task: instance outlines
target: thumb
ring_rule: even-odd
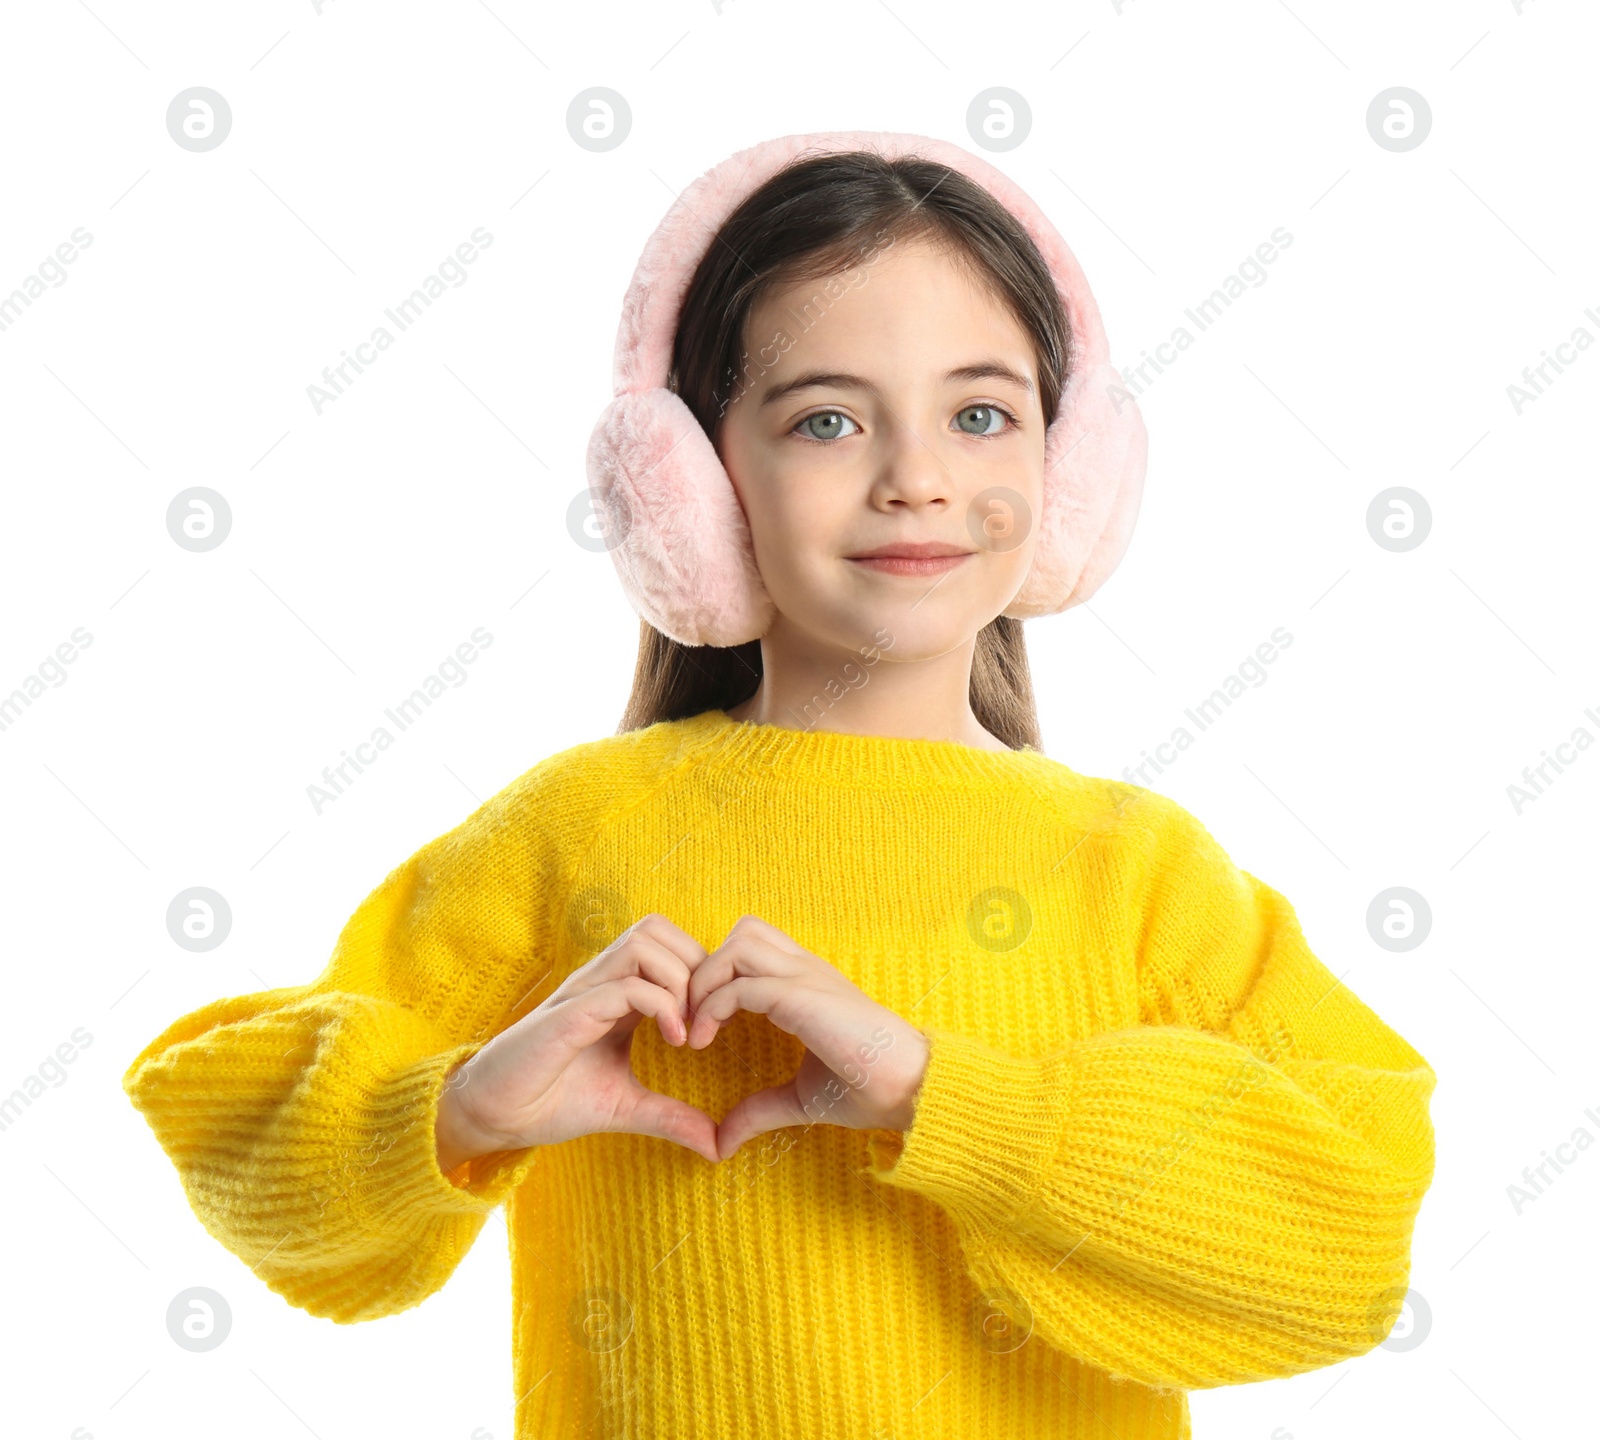
[[[636,1084],[634,1099],[626,1114],[609,1128],[623,1132],[646,1135],[668,1140],[692,1150],[714,1164],[719,1160],[716,1123],[704,1112],[688,1103]]]
[[[736,1153],[747,1140],[764,1133],[794,1125],[805,1125],[811,1123],[796,1099],[795,1084],[792,1080],[784,1084],[756,1092],[741,1099],[728,1113],[716,1129],[715,1140],[720,1159],[726,1160]]]

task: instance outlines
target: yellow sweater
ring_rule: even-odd
[[[512,1258],[516,1435],[863,1440],[1005,1436],[1171,1440],[1191,1434],[1186,1390],[1292,1375],[1364,1353],[1388,1335],[1407,1285],[1412,1228],[1434,1168],[1430,1066],[1312,954],[1286,898],[1235,864],[1196,818],[1155,791],[1079,773],[1039,753],[738,723],[713,712],[575,746],[543,761],[389,874],[358,906],[315,982],[216,1001],[176,1021],[136,1056],[122,1083],[179,1171],[189,1203],[209,1232],[293,1306],[344,1323],[414,1307],[445,1284],[496,1204],[505,1203]],[[904,1135],[814,1123],[760,1136],[720,1166],[661,1138],[610,1133],[476,1159],[455,1182],[438,1169],[433,1130],[442,1077],[643,915],[656,911],[715,949],[741,914],[763,916],[925,1033],[932,1047],[912,1126]],[[633,1065],[643,1083],[722,1117],[740,1097],[793,1075],[802,1047],[763,1016],[741,1011],[704,1052],[671,1047],[648,1021],[634,1035]]]

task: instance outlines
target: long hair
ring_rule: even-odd
[[[744,330],[752,309],[772,287],[838,274],[870,249],[926,237],[942,242],[994,289],[1032,339],[1045,426],[1051,424],[1072,363],[1071,327],[1047,264],[1018,220],[980,185],[943,164],[913,157],[890,159],[864,150],[797,160],[752,193],[726,220],[696,269],[681,306],[669,383],[715,445],[720,422],[743,366]],[[643,621],[632,689],[618,733],[740,704],[755,692],[763,672],[759,638],[733,647],[686,646]],[[1001,614],[983,627],[976,636],[968,701],[979,723],[1013,749],[1042,746],[1021,621]]]

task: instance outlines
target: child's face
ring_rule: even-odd
[[[880,627],[890,632],[894,660],[933,658],[968,643],[1015,598],[1033,558],[1043,491],[1044,426],[1030,338],[1008,309],[955,260],[925,241],[893,245],[832,283],[808,280],[770,293],[752,310],[745,337],[748,356],[717,434],[717,449],[749,520],[758,567],[779,614],[768,636],[859,651]],[[851,558],[885,545],[943,541],[967,553],[921,573],[898,573]],[[999,365],[1017,376],[952,374],[963,367]],[[1032,519],[1024,534],[1010,527],[1019,495]],[[828,377],[778,396],[771,392],[812,374]]]

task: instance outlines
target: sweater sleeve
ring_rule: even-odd
[[[435,1125],[438,1103],[451,1071],[525,1010],[551,958],[551,894],[559,864],[545,813],[547,760],[393,870],[346,920],[324,972],[313,983],[214,1001],[175,1021],[133,1058],[122,1086],[177,1169],[189,1205],[206,1229],[290,1304],[342,1324],[375,1318],[415,1306],[443,1285],[475,1239],[487,1216],[538,1159],[535,1147],[474,1158],[448,1176],[437,1164]]]
[[[1129,916],[1142,1022],[1035,1055],[1013,1054],[970,1035],[929,1028],[930,1057],[909,1131],[871,1136],[871,1175],[937,1201],[955,1221],[967,1270],[1014,1325],[1112,1375],[1162,1389],[1202,1388],[1293,1375],[1367,1352],[1390,1332],[1407,1286],[1412,1230],[1435,1163],[1428,1104],[1436,1079],[1427,1062],[1315,958],[1285,897],[1232,862],[1197,819],[1154,793],[1144,796],[1138,842],[1103,860]]]

